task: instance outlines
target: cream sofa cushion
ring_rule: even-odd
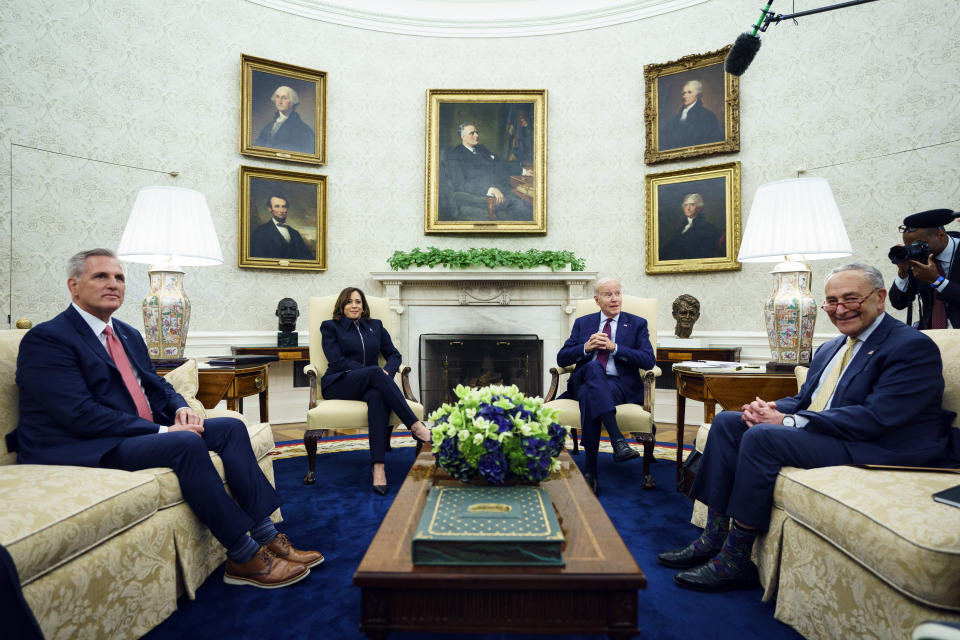
[[[786,467],[781,470],[774,496],[775,505],[782,507],[791,518],[819,534],[895,589],[925,604],[960,611],[960,509],[932,501],[931,493],[956,485],[960,476],[951,473],[898,471],[892,472],[840,466],[804,470]]]
[[[15,375],[19,343],[28,330],[0,330],[0,465],[10,465],[16,463],[16,453],[8,453],[4,436],[16,428],[19,420],[18,392],[15,381]]]
[[[193,410],[203,417],[207,415],[206,411],[202,404],[196,397],[199,388],[198,371],[198,367],[196,359],[191,358],[178,367],[167,373],[163,376],[166,381],[171,384],[175,391],[182,396],[189,406]]]
[[[64,466],[15,464],[0,468],[0,541],[10,552],[24,585],[154,514],[157,510],[159,486],[151,475],[110,469]]]

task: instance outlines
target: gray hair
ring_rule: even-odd
[[[595,296],[599,296],[599,289],[602,285],[610,283],[615,283],[620,286],[620,282],[616,279],[611,277],[606,277],[597,280],[594,285],[593,292]]]
[[[288,86],[279,86],[271,96],[271,102],[275,99],[278,93],[283,90],[287,91],[291,100],[292,105],[296,106],[300,104],[299,94],[292,88]]]
[[[699,205],[702,208],[704,205],[704,199],[700,194],[696,193],[686,194],[682,202],[682,205],[688,201],[692,201]]]
[[[67,270],[68,278],[78,279],[82,276],[85,269],[87,258],[95,256],[102,256],[117,259],[117,255],[113,251],[103,248],[97,248],[79,252],[71,257],[68,261]]]
[[[825,282],[829,280],[834,275],[841,272],[850,271],[859,271],[863,272],[864,276],[873,288],[884,289],[884,280],[880,271],[873,266],[862,263],[851,263],[845,265],[839,266],[831,270],[826,279]]]
[[[692,86],[696,92],[698,96],[702,96],[703,89],[702,82],[698,80],[690,80],[683,85],[684,89],[688,86]]]
[[[479,130],[477,123],[473,121],[465,121],[458,124],[458,136],[462,137],[464,129],[468,126],[473,126]]]

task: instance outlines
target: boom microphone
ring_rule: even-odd
[[[766,30],[768,16],[773,0],[768,1],[750,32],[743,33],[738,36],[725,61],[725,70],[732,75],[739,76],[743,74],[752,62],[760,48],[761,42],[757,32]]]
[[[761,46],[761,41],[759,37],[750,33],[742,33],[737,38],[726,58],[725,63],[725,70],[729,73],[735,76],[739,76],[743,74],[752,62]]]

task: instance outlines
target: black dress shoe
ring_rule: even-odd
[[[614,461],[618,463],[627,461],[641,456],[636,450],[629,446],[625,439],[620,439],[613,443],[614,455]]]
[[[584,479],[595,495],[598,496],[599,494],[599,489],[598,480],[596,476],[592,474],[586,473],[583,475]]]
[[[719,549],[700,551],[695,550],[692,543],[683,548],[668,551],[658,554],[658,562],[667,567],[679,569],[689,569],[700,565],[714,557],[719,551]]]
[[[388,490],[388,485],[384,484],[380,485],[374,484],[372,487],[373,491],[379,495],[383,496],[387,494]]]
[[[737,573],[729,576],[721,576],[711,562],[707,562],[698,567],[681,572],[674,576],[674,581],[683,588],[704,592],[714,593],[735,590],[751,590],[760,587],[758,569],[752,561]]]

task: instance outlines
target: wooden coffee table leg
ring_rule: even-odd
[[[677,398],[677,413],[676,417],[677,423],[676,427],[677,431],[676,478],[676,485],[678,490],[682,491],[683,444],[684,440],[685,408],[685,402],[686,398],[681,394],[678,383]]]
[[[307,430],[304,434],[304,444],[308,460],[308,471],[305,476],[303,481],[304,485],[315,484],[315,464],[318,439],[322,438],[322,430]]]

